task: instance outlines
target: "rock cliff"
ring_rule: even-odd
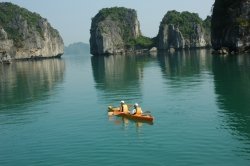
[[[47,20],[43,18],[39,15],[31,12],[25,9],[11,3],[4,2],[0,4],[0,61],[6,58],[17,59],[23,59],[36,58],[61,56],[64,50],[64,46],[63,41],[57,30],[53,29]]]
[[[204,28],[206,27],[203,25],[209,26],[209,24],[205,24],[201,18],[196,13],[182,12],[182,13],[175,11],[169,11],[164,17],[162,20],[160,24],[158,36],[157,35],[158,41],[158,49],[164,50],[172,48],[176,49],[191,48],[199,48],[206,47],[210,45],[210,33],[206,30],[211,28],[209,27]]]
[[[213,48],[216,50],[226,49],[231,52],[235,52],[250,51],[250,0],[215,0],[212,16],[211,27],[211,39]]]
[[[178,27],[172,24],[166,25],[168,24],[161,24],[160,27],[158,36],[159,40],[159,44],[158,48],[160,49],[164,49],[164,50],[172,48],[179,49],[183,49],[185,45],[185,41],[181,32],[180,32]]]
[[[106,54],[110,54],[125,53],[128,48],[130,43],[134,40],[141,36],[140,26],[139,22],[137,18],[137,14],[135,10],[121,7],[115,7],[111,8],[105,8],[99,11],[99,12],[92,20],[90,32],[91,35],[90,40],[90,46],[91,54],[96,55]]]

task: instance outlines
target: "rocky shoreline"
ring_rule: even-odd
[[[44,56],[36,56],[32,57],[32,56],[28,58],[26,58],[14,59],[9,56],[1,58],[0,60],[0,64],[10,64],[14,62],[27,61],[36,61],[40,60],[53,59],[60,59],[63,54],[59,54],[55,56],[42,57]]]

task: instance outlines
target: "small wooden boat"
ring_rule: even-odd
[[[124,117],[128,119],[136,120],[137,121],[141,121],[148,122],[152,123],[154,119],[154,117],[149,114],[135,115],[129,113],[125,113],[120,111],[119,110],[118,108],[114,108],[110,106],[108,108],[108,114],[111,115],[119,116]]]

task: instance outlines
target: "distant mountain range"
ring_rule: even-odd
[[[64,54],[74,54],[78,55],[83,54],[90,54],[90,48],[89,44],[88,44],[81,42],[76,42],[78,43],[74,43],[67,46],[65,46],[64,50]]]

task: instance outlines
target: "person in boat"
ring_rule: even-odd
[[[120,107],[120,111],[125,113],[129,113],[128,105],[124,103],[126,102],[122,101],[119,103],[121,104]]]
[[[139,107],[138,103],[135,103],[134,106],[134,108],[131,113],[133,115],[142,115],[143,113],[142,109],[140,108],[142,107]]]

